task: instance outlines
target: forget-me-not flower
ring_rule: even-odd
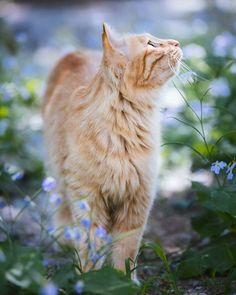
[[[212,80],[212,81],[209,86],[210,88],[210,93],[214,96],[219,96],[226,97],[230,95],[230,87],[227,79],[222,77],[220,77],[220,78]]]
[[[223,32],[223,33],[215,37],[215,38],[212,44],[213,50],[214,55],[223,57],[227,55],[229,47],[234,44],[235,44],[236,38],[229,32]]]
[[[6,204],[5,200],[0,198],[0,209],[3,209],[6,205]]]
[[[47,229],[46,229],[49,235],[53,235],[56,231],[56,228],[52,226],[48,226]]]
[[[87,229],[90,229],[91,225],[91,220],[87,218],[82,218],[80,221],[81,225]]]
[[[18,171],[11,176],[11,179],[14,181],[21,180],[24,176],[24,171],[20,170],[22,171]]]
[[[95,230],[95,236],[100,238],[104,240],[106,240],[107,236],[107,232],[105,228],[101,227],[97,227]]]
[[[205,57],[206,56],[206,52],[204,48],[201,46],[195,43],[192,43],[184,47],[183,48],[183,52],[184,58],[189,59],[195,58],[199,58],[201,59]]]
[[[60,194],[56,193],[52,193],[54,194],[51,194],[49,199],[50,203],[57,204],[55,205],[60,205],[62,202],[62,196],[61,198]]]
[[[90,209],[88,202],[85,200],[78,200],[80,201],[76,201],[75,206],[76,204],[76,207],[80,209],[85,211],[89,211]]]
[[[40,294],[43,295],[58,295],[58,289],[55,284],[54,284],[50,282],[46,284],[41,290]]]
[[[29,196],[25,196],[24,200],[25,206],[34,208],[36,205],[36,204]]]
[[[64,238],[67,240],[72,240],[79,241],[81,237],[81,235],[79,231],[78,227],[73,227],[67,226],[64,230]]]
[[[220,172],[220,170],[224,169],[227,165],[224,161],[219,161],[217,160],[216,162],[212,163],[211,170],[213,172],[218,175]]]
[[[84,285],[83,280],[82,282],[81,280],[77,282],[74,287],[75,291],[79,294],[81,294],[82,293],[84,289]]]
[[[56,182],[54,178],[52,177],[46,177],[43,181],[42,186],[43,190],[47,192],[49,192],[55,190],[56,186]]]
[[[227,178],[228,180],[232,180],[234,176],[233,171],[234,167],[235,169],[236,163],[236,162],[233,162],[232,164],[228,166],[226,173],[227,174]]]

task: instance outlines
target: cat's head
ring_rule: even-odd
[[[119,87],[126,88],[133,87],[147,91],[160,88],[163,84],[177,72],[179,68],[179,62],[182,57],[182,52],[179,45],[179,42],[171,39],[167,40],[157,38],[149,34],[133,35],[131,34],[120,37],[105,24],[103,24],[102,43],[103,41],[103,68],[106,78],[111,83]]]

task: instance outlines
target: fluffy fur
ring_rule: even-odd
[[[43,105],[43,111],[45,135],[49,153],[49,171],[56,178],[58,185],[58,190],[68,202],[67,207],[63,207],[57,217],[57,226],[64,225],[78,220],[82,213],[73,207],[73,201],[86,196],[91,208],[92,231],[97,226],[102,226],[114,236],[125,233],[129,233],[124,238],[119,240],[113,245],[112,254],[112,261],[115,267],[124,271],[126,258],[135,259],[147,219],[157,188],[158,152],[160,141],[160,127],[158,110],[160,89],[178,68],[182,54],[177,41],[173,40],[162,40],[148,34],[116,36],[107,25],[104,25],[102,35],[103,53],[92,51],[75,52],[64,57],[55,67],[49,79]],[[86,247],[81,246],[80,251],[84,252]]]

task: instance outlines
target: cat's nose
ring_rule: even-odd
[[[168,40],[168,42],[171,46],[172,45],[176,47],[179,47],[180,45],[179,41],[173,39],[169,39],[171,40]]]

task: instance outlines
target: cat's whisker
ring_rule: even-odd
[[[177,56],[176,61],[177,61],[187,70],[193,72],[191,68],[179,58]]]
[[[178,60],[178,61],[185,70],[191,72],[193,75],[194,76],[200,79],[205,81],[209,81],[209,80],[203,77],[197,73],[192,70],[188,65],[181,60],[176,59]]]
[[[179,74],[174,68],[171,64],[169,58],[168,60],[168,65],[170,69],[175,75],[179,81],[183,84],[184,84],[184,82],[182,78],[181,78]]]

